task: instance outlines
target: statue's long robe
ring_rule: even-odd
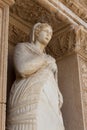
[[[16,47],[14,55],[14,61],[15,67],[17,74],[17,78],[14,83],[11,89],[8,106],[7,126],[7,130],[64,130],[63,121],[62,122],[62,117],[59,106],[60,98],[58,95],[61,94],[58,87],[55,77],[54,73],[52,71],[46,64],[45,57],[49,55],[42,53],[41,54],[35,46],[34,44],[25,43],[21,43],[16,46]]]

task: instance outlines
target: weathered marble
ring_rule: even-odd
[[[33,33],[31,41],[31,43],[20,43],[16,45],[14,56],[14,63],[16,71],[16,80],[13,85],[11,89],[8,105],[7,126],[7,130],[58,130],[64,130],[64,127],[62,118],[61,109],[63,102],[63,98],[60,91],[58,87],[57,78],[57,66],[55,62],[55,59],[45,53],[45,48],[51,39],[52,35],[52,27],[45,23],[38,23],[34,26],[33,31]]]

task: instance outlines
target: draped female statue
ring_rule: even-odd
[[[10,94],[8,105],[7,127],[7,130],[64,130],[63,120],[62,119],[61,108],[63,103],[63,99],[57,83],[57,66],[54,58],[53,58],[49,55],[45,53],[45,48],[51,39],[52,35],[52,30],[51,26],[46,23],[38,23],[34,25],[32,38],[31,43],[20,43],[16,45],[14,55],[14,62],[16,73],[16,79],[11,89]]]

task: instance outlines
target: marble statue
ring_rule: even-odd
[[[61,109],[63,102],[63,98],[60,91],[58,87],[57,78],[57,66],[54,58],[53,58],[49,55],[45,53],[45,48],[51,39],[52,35],[52,30],[51,26],[46,23],[38,23],[34,25],[32,38],[31,43],[27,42],[28,43],[21,43],[17,44],[15,49],[14,56],[14,62],[16,73],[16,77],[17,77],[11,89],[10,94],[8,105],[7,126],[7,130],[64,130],[63,120],[60,108]]]

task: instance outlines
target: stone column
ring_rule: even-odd
[[[63,114],[64,122],[66,130],[87,130],[87,31],[81,26],[71,26],[73,25],[63,28],[59,33],[59,31],[54,34],[54,36],[57,40],[56,43],[57,45],[55,53],[56,52],[57,52],[56,55],[58,66],[58,76],[59,86],[64,98],[64,102],[63,109],[62,108]]]
[[[13,0],[0,0],[0,130],[5,130],[5,116],[6,112],[5,114],[6,108],[6,91],[7,83],[6,85],[7,81],[7,62],[8,46],[8,31],[9,15],[9,7],[13,2]]]

